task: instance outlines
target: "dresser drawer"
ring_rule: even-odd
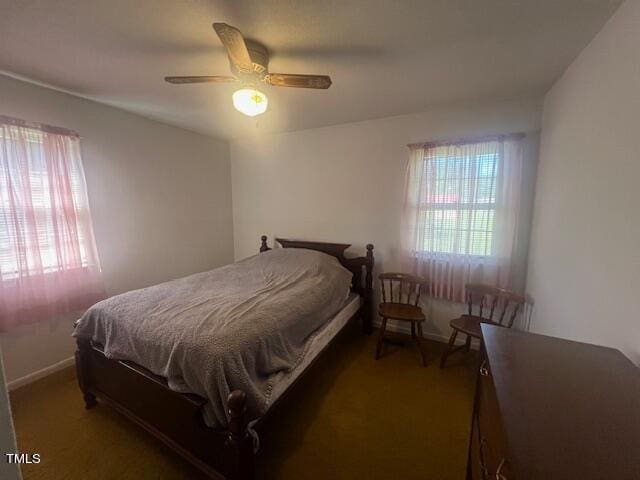
[[[482,323],[483,344],[481,351],[483,367],[477,378],[471,441],[468,459],[467,480],[563,480],[567,479],[592,480],[640,480],[640,416],[637,409],[640,404],[640,369],[620,352],[614,349],[528,333]]]
[[[468,466],[470,478],[474,480],[483,480],[487,478],[487,474],[488,472],[485,466],[484,454],[482,441],[480,437],[480,433],[477,424],[477,418],[474,416],[473,420],[468,461]]]
[[[490,369],[486,361],[482,362],[478,378],[477,402],[474,421],[477,431],[478,457],[482,463],[480,469],[484,472],[484,476],[472,478],[502,478],[511,480],[513,476],[509,473],[509,466],[507,445]]]

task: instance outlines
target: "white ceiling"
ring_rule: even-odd
[[[446,103],[543,94],[618,7],[620,0],[273,0],[0,0],[0,69],[154,119],[221,138],[236,138],[249,133],[297,130],[421,111]],[[226,55],[210,24],[220,20],[238,27],[248,37],[261,41],[271,52],[271,72],[330,74],[334,85],[327,91],[265,87],[270,101],[269,112],[253,120],[235,111],[230,103],[234,85],[169,85],[162,80],[165,75],[205,75],[230,73]]]

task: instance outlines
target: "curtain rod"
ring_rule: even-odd
[[[58,127],[36,122],[30,122],[20,119],[8,116],[0,115],[0,124],[4,124],[35,129],[48,133],[75,137],[80,138],[80,135],[76,132],[72,130],[61,127]]]
[[[440,146],[457,145],[461,145],[484,142],[495,141],[501,141],[511,139],[521,139],[525,137],[525,133],[520,132],[514,133],[493,135],[489,135],[448,140],[425,142],[412,143],[407,145],[410,148],[431,148]]]

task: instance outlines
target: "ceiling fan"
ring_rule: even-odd
[[[239,82],[244,86],[233,94],[234,107],[241,112],[252,117],[265,112],[268,104],[268,100],[265,94],[256,88],[258,84],[263,83],[270,86],[321,89],[328,89],[332,83],[330,77],[326,75],[288,74],[282,73],[269,73],[268,68],[269,55],[266,47],[256,41],[246,40],[238,29],[225,23],[214,23],[213,27],[227,51],[231,70],[232,76],[165,76],[165,81],[174,84],[212,83],[222,83]]]

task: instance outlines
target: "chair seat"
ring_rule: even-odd
[[[482,337],[481,328],[481,324],[484,323],[500,325],[485,318],[472,315],[463,315],[460,317],[450,321],[450,326],[459,331],[476,338],[481,339]]]
[[[414,322],[421,322],[425,320],[425,317],[420,307],[412,305],[406,304],[386,302],[379,305],[379,315],[388,319],[409,321]]]

